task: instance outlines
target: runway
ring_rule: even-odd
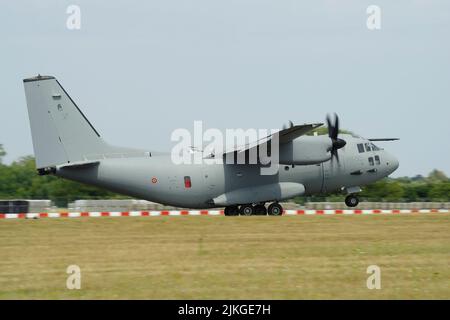
[[[221,215],[124,217],[73,218],[13,219],[0,219],[0,299],[133,299],[402,299],[449,299],[450,259],[450,213],[373,214],[359,214],[307,215],[288,215],[280,217],[226,217]],[[81,290],[66,289],[67,267],[75,264],[81,269]],[[377,265],[381,270],[381,290],[371,290],[366,287],[367,267]]]

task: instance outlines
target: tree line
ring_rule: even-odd
[[[78,199],[122,199],[127,197],[109,191],[56,177],[51,175],[39,176],[36,171],[34,158],[30,156],[23,157],[7,165],[2,163],[2,158],[7,154],[0,143],[0,199],[50,199],[59,207],[66,207],[68,203]],[[434,169],[428,176],[424,177],[419,175],[414,177],[386,178],[363,188],[360,198],[365,201],[414,202],[432,201],[441,202],[450,202],[450,179],[442,172]],[[330,194],[304,198],[300,197],[294,200],[300,203],[306,201],[343,201],[343,195]]]

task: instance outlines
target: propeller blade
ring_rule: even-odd
[[[326,119],[326,120],[328,128],[328,135],[332,142],[332,146],[330,151],[331,153],[331,160],[332,162],[335,157],[338,163],[339,163],[339,159],[338,150],[342,148],[346,145],[346,141],[342,139],[338,138],[339,130],[339,118],[335,112],[334,115],[334,121],[332,120],[330,115],[328,113]]]
[[[327,122],[328,134],[329,137],[332,138],[332,126],[331,119],[329,115],[330,114],[327,114],[326,121]]]
[[[334,116],[335,116],[334,133],[333,137],[337,140],[338,139],[339,129],[339,118],[335,112]]]
[[[339,132],[339,119],[335,112],[334,115],[334,121],[332,120],[330,115],[328,114],[326,119],[328,128],[328,134],[331,139],[336,140]]]

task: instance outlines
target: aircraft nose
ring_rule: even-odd
[[[395,171],[399,166],[399,162],[397,158],[392,155],[389,155],[388,158],[387,167],[388,165],[389,174]]]
[[[399,165],[399,162],[397,158],[393,157],[393,169],[394,171],[398,169]]]

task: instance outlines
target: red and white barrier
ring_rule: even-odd
[[[65,218],[88,217],[141,217],[164,216],[201,216],[199,215],[214,216],[223,215],[223,210],[165,210],[161,211],[138,211],[116,212],[66,212],[44,213],[29,213],[7,214],[0,213],[0,219],[22,219],[45,218]],[[397,214],[420,213],[449,213],[449,209],[420,209],[390,210],[363,210],[354,209],[350,210],[284,210],[283,215],[289,216],[290,215],[347,215],[370,214]]]

